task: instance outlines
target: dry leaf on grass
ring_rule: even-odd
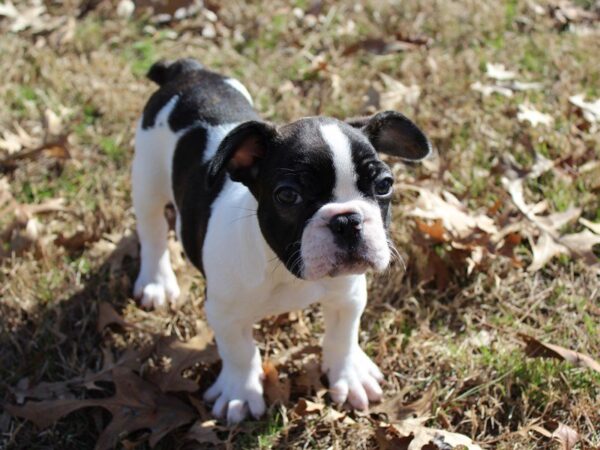
[[[579,440],[579,434],[572,428],[562,423],[558,422],[551,422],[546,426],[552,430],[552,438],[557,441],[561,444],[563,450],[571,450]]]
[[[417,191],[420,194],[414,208],[407,213],[411,216],[432,220],[437,220],[441,221],[444,228],[451,235],[453,239],[463,239],[472,235],[474,231],[480,230],[490,234],[496,234],[498,230],[493,220],[485,214],[473,214],[468,211],[454,195],[447,191],[442,190],[439,194],[432,190],[417,186],[403,185],[405,189]]]
[[[379,449],[402,450],[442,450],[465,447],[468,450],[482,450],[480,446],[475,443],[469,438],[463,435],[442,430],[429,428],[424,426],[425,418],[420,418],[416,419],[407,419],[395,424],[380,423],[375,436],[379,444]]]
[[[593,123],[600,122],[600,99],[596,99],[595,101],[591,102],[586,102],[584,99],[584,94],[580,94],[569,97],[569,101],[574,105],[581,109],[584,117],[588,122]]]
[[[584,218],[579,218],[579,222],[583,225],[585,226],[593,232],[600,235],[600,223],[590,221]]]
[[[196,382],[183,376],[182,372],[196,364],[200,363],[211,364],[219,359],[216,347],[213,343],[213,332],[206,328],[203,333],[194,337],[187,342],[183,342],[174,337],[164,337],[159,340],[156,347],[157,359],[167,363],[162,367],[160,367],[148,377],[154,383],[164,392],[170,392],[181,391],[194,392],[198,390],[199,386]]]
[[[112,324],[116,324],[123,327],[129,327],[133,325],[128,322],[120,315],[117,312],[113,307],[113,306],[106,302],[101,302],[98,307],[97,331],[100,332],[107,326]]]
[[[381,77],[384,83],[384,91],[381,95],[380,105],[382,109],[398,109],[410,105],[416,104],[421,94],[421,90],[419,86],[415,84],[408,86],[404,84],[400,81],[396,80],[389,76],[382,73]]]
[[[278,371],[271,361],[265,360],[263,363],[263,369],[265,377],[264,382],[264,392],[269,405],[277,403],[285,404],[289,401],[291,390],[291,384],[289,378],[280,379]]]
[[[598,266],[598,260],[593,250],[594,245],[600,244],[600,236],[592,233],[587,230],[578,233],[566,234],[561,235],[559,231],[565,225],[578,219],[582,212],[580,208],[570,206],[566,211],[542,216],[548,205],[545,201],[535,204],[527,204],[524,197],[524,181],[528,178],[536,178],[555,165],[541,156],[528,175],[513,179],[503,178],[502,181],[518,210],[528,219],[529,227],[523,225],[522,230],[528,235],[531,243],[533,258],[528,270],[537,271],[546,265],[551,259],[560,254],[566,254],[572,257],[581,258],[587,264],[591,266]]]
[[[403,402],[404,393],[401,393],[395,396],[385,400],[380,404],[371,409],[371,413],[382,413],[386,415],[389,422],[397,422],[412,417],[422,417],[428,415],[432,407],[435,390],[435,386],[431,385],[418,400],[407,404]]]
[[[198,420],[193,424],[185,435],[186,439],[195,441],[201,444],[212,444],[216,446],[222,445],[223,441],[217,436],[216,432],[222,428],[217,425],[216,420]]]
[[[303,416],[316,413],[320,413],[324,409],[325,405],[320,403],[316,403],[305,399],[304,398],[300,398],[297,403],[293,411],[300,416]]]
[[[531,126],[535,127],[539,125],[551,125],[554,121],[553,117],[548,114],[543,113],[530,106],[526,105],[519,105],[518,107],[517,120],[521,122],[530,122]]]
[[[503,64],[486,63],[486,75],[490,78],[501,81],[510,80],[514,79],[516,77],[516,73],[507,69]]]
[[[103,430],[96,444],[96,450],[102,450],[114,448],[121,437],[134,431],[141,430],[149,430],[149,442],[152,447],[163,437],[174,429],[192,421],[195,416],[194,411],[187,405],[175,397],[163,394],[154,386],[127,369],[118,368],[113,371],[113,379],[116,391],[113,397],[101,399],[68,400],[55,400],[40,402],[29,402],[22,406],[6,405],[8,413],[30,420],[43,429],[62,417],[82,408],[93,407],[101,407],[107,409],[112,415],[112,419],[109,425]]]
[[[566,361],[580,367],[584,367],[600,373],[600,363],[588,356],[578,352],[557,345],[544,343],[531,336],[523,334],[519,334],[519,336],[526,344],[525,353],[531,357],[545,357],[554,358]]]

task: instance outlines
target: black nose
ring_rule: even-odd
[[[340,214],[333,217],[330,221],[328,226],[332,230],[333,234],[344,242],[351,245],[357,242],[361,235],[363,222],[361,214],[355,213],[348,213],[344,214]]]

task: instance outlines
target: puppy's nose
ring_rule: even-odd
[[[357,241],[360,237],[362,231],[363,221],[362,216],[357,213],[346,213],[337,215],[331,218],[328,226],[336,237],[340,237],[344,241],[351,244]]]

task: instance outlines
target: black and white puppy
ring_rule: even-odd
[[[233,423],[243,420],[249,410],[256,418],[264,413],[261,357],[253,339],[253,324],[261,319],[321,302],[325,323],[323,346],[323,369],[328,375],[332,400],[364,409],[381,398],[382,373],[358,345],[359,321],[367,300],[366,270],[384,271],[391,260],[387,234],[393,181],[391,169],[377,157],[377,151],[413,161],[427,157],[432,150],[426,137],[409,119],[392,110],[347,123],[327,117],[307,117],[278,128],[259,119],[247,89],[238,81],[204,69],[202,65],[192,59],[183,59],[170,64],[159,62],[150,69],[148,77],[160,85],[147,104],[137,129],[132,179],[133,200],[141,246],[141,270],[134,286],[143,306],[157,308],[175,304],[180,292],[169,258],[164,205],[174,203],[177,214],[176,230],[188,258],[206,278],[206,311],[223,363],[217,382],[205,393],[205,400],[214,401],[213,413]]]

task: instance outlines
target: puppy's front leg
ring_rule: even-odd
[[[237,320],[231,318],[231,312],[219,311],[208,300],[206,309],[208,321],[214,331],[219,353],[222,359],[222,369],[216,382],[203,394],[206,401],[215,401],[212,411],[215,416],[227,419],[228,423],[238,423],[246,417],[248,408],[253,416],[257,418],[263,415],[266,409],[263,397],[263,373],[260,355],[253,339],[251,322]]]
[[[379,383],[384,379],[380,370],[362,350],[358,343],[358,337],[361,315],[366,305],[367,295],[366,278],[363,274],[358,276],[349,277],[346,292],[337,298],[325,300],[322,305],[325,322],[325,333],[323,343],[323,369],[327,373],[330,384],[330,393],[333,400],[338,403],[343,403],[347,400],[355,408],[362,410],[366,409],[370,401],[377,401],[381,399],[382,393]]]

